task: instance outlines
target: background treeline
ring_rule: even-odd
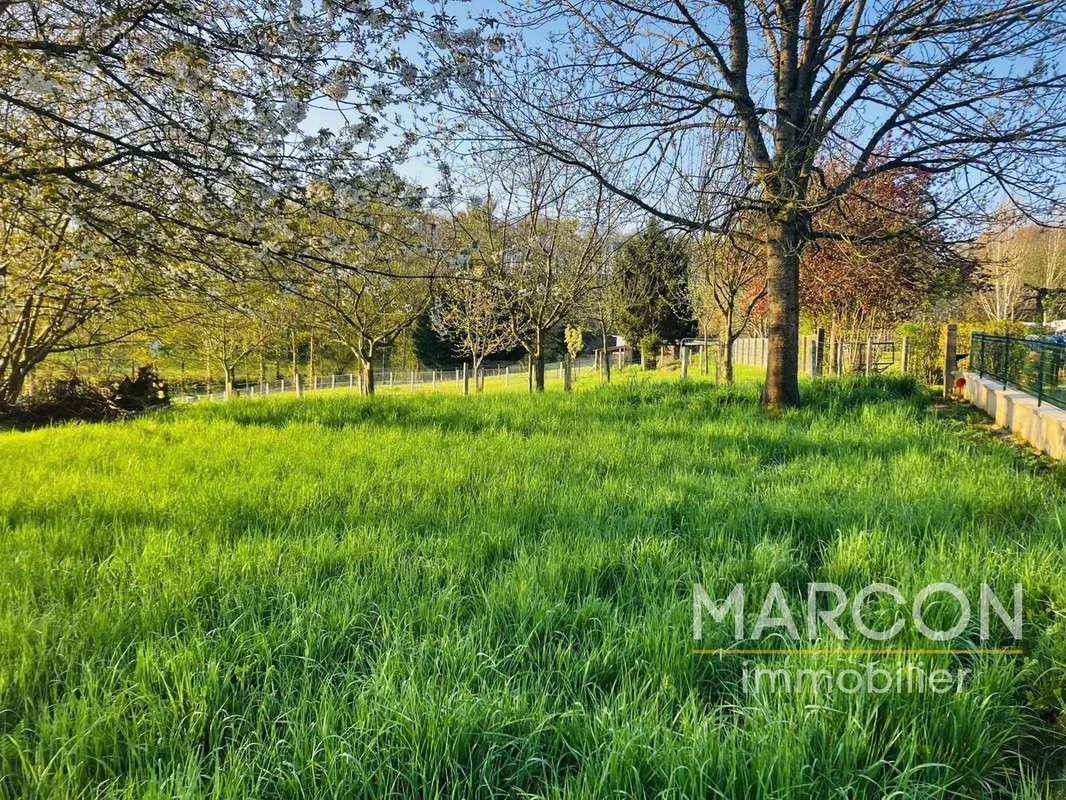
[[[364,270],[329,268],[317,273],[287,273],[263,258],[240,261],[241,280],[216,276],[187,283],[159,281],[166,269],[156,260],[150,272],[166,292],[112,291],[72,280],[70,253],[47,240],[22,246],[35,257],[19,263],[56,262],[54,271],[9,270],[7,292],[23,283],[25,296],[48,293],[59,306],[22,304],[46,331],[73,317],[75,296],[90,305],[81,312],[93,318],[92,334],[106,343],[79,342],[77,327],[28,371],[20,395],[72,374],[94,381],[115,380],[149,363],[177,390],[198,391],[229,384],[392,370],[454,369],[462,363],[542,363],[626,341],[631,359],[652,366],[662,345],[704,334],[730,344],[741,335],[765,335],[765,284],[758,250],[739,225],[735,236],[689,234],[669,229],[655,219],[639,222],[598,211],[550,216],[527,197],[529,174],[516,171],[506,189],[527,199],[520,212],[503,213],[491,200],[454,210],[378,210],[379,224],[390,229],[389,238],[368,241],[362,228],[330,232],[335,253],[347,247],[346,260],[363,262]],[[853,234],[811,249],[802,261],[803,331],[824,328],[831,337],[859,341],[909,336],[915,373],[935,379],[942,322],[963,321],[961,342],[977,329],[1028,333],[1061,316],[1066,305],[1066,235],[1060,230],[1003,222],[972,243],[953,243],[949,232],[928,227],[872,245],[866,232],[921,219],[928,185],[910,177],[888,181],[875,214],[857,197],[838,210],[837,228]],[[723,347],[724,379],[733,378],[728,347]],[[576,332],[577,344],[567,347],[567,329]]]
[[[49,1],[0,4],[0,150],[0,412],[57,377],[111,380],[152,362],[169,382],[233,385],[236,379],[358,370],[369,392],[379,363],[399,369],[521,357],[532,390],[543,389],[545,361],[613,344],[616,333],[650,366],[659,345],[687,335],[717,336],[725,345],[746,332],[764,332],[769,340],[764,403],[796,405],[800,329],[825,326],[836,338],[856,338],[946,319],[1043,322],[1058,315],[1062,291],[1060,237],[1029,224],[1061,224],[1066,121],[1060,53],[1066,34],[1060,2],[1003,3],[992,13],[971,14],[909,2],[882,9],[846,3],[812,13],[799,32],[800,5],[760,11],[701,6],[677,17],[629,3],[564,4],[554,11],[571,23],[544,37],[547,15],[528,9],[467,20],[405,4],[266,3],[249,0],[179,4],[136,2],[88,6]],[[404,178],[400,168],[417,154],[439,180],[432,188]],[[706,61],[708,30],[723,38]],[[794,48],[797,58],[764,58]]]

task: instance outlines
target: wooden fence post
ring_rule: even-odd
[[[468,368],[466,363],[464,360],[462,367],[462,391],[464,396],[469,394],[469,381]]]
[[[956,358],[957,324],[951,323],[946,326],[945,347],[943,370],[943,396],[946,398],[951,398],[953,390],[954,374],[956,366]]]
[[[680,379],[683,380],[687,379],[688,375],[689,361],[689,348],[683,344],[681,345],[680,362]]]
[[[825,351],[826,337],[824,328],[818,328],[816,333],[815,346],[815,367],[813,377],[818,377],[825,372]]]
[[[872,339],[868,337],[865,344],[864,367],[865,374],[868,378],[873,372],[873,366],[872,362],[873,356],[873,348]]]
[[[564,356],[563,367],[563,385],[564,391],[569,392],[572,390],[572,366],[569,354]]]
[[[908,374],[910,367],[910,336],[904,336],[902,340],[901,355],[901,374]]]

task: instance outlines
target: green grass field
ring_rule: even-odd
[[[893,798],[1058,796],[1066,693],[1066,494],[1058,474],[953,418],[933,415],[924,392],[904,380],[829,380],[806,386],[807,407],[772,418],[759,410],[754,382],[731,389],[628,375],[601,389],[586,379],[573,395],[400,393],[368,400],[344,393],[199,405],[132,422],[0,433],[0,797],[550,797]],[[941,695],[744,692],[741,658],[693,655],[693,648],[729,646],[732,624],[708,624],[702,643],[692,638],[692,583],[725,590],[741,580],[758,599],[775,580],[793,596],[813,580],[835,581],[852,591],[874,580],[895,584],[909,597],[927,582],[952,581],[973,595],[983,579],[1005,597],[1016,580],[1025,587],[1025,655],[807,656],[769,660],[794,667],[860,663],[966,665],[974,672],[961,691]],[[893,645],[929,645],[908,627]],[[976,615],[961,639],[978,645]],[[993,645],[1012,645],[1001,625]],[[950,617],[946,603],[928,617]]]

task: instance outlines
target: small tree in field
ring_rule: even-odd
[[[549,332],[584,306],[601,286],[604,275],[602,259],[610,226],[603,190],[572,171],[544,157],[522,151],[479,164],[472,177],[472,185],[482,190],[483,201],[456,219],[467,240],[471,241],[471,264],[494,296],[494,303],[511,326],[513,336],[529,356],[529,391],[544,391],[545,346]]]
[[[342,267],[331,264],[315,271],[303,270],[272,271],[269,260],[264,266],[272,278],[287,294],[297,299],[310,329],[319,331],[328,339],[346,348],[360,364],[362,373],[361,389],[364,394],[374,394],[373,359],[382,349],[390,345],[425,312],[429,305],[434,281],[439,271],[439,264],[430,247],[436,228],[428,215],[407,209],[373,207],[363,211],[361,216],[373,220],[370,225],[349,225],[330,217],[305,222],[311,252],[329,252],[331,260],[338,260],[347,265]]]
[[[749,241],[715,234],[707,234],[695,241],[695,253],[690,286],[693,307],[705,326],[717,325],[720,331],[721,350],[724,355],[724,378],[729,384],[734,382],[734,368],[732,354],[733,344],[749,326],[760,302],[765,296],[765,270],[758,255],[750,249]]]
[[[477,392],[485,388],[481,368],[486,357],[515,347],[519,343],[513,328],[500,306],[497,293],[484,282],[484,275],[467,263],[443,281],[431,315],[433,327],[471,359]]]
[[[654,349],[664,340],[673,341],[686,335],[691,329],[691,314],[685,289],[688,281],[689,253],[685,242],[679,237],[668,234],[655,219],[651,219],[637,234],[627,240],[615,255],[613,275],[616,303],[615,319],[620,332],[633,346],[641,346],[642,363],[648,368],[654,359]]]
[[[221,370],[226,399],[233,395],[236,369],[264,345],[276,332],[282,317],[277,290],[268,284],[237,283],[220,276],[200,276],[196,283],[159,304],[159,313],[180,317],[182,321],[162,329],[160,336],[164,342],[182,352],[198,352],[203,354],[209,375],[215,365]],[[234,254],[234,269],[241,269],[236,260],[244,251],[237,250]]]
[[[264,308],[255,301],[251,304],[242,303],[233,305],[219,303],[195,322],[205,355],[220,367],[223,377],[225,398],[230,399],[234,394],[234,384],[237,367],[259,348],[271,334],[271,328],[263,314]]]
[[[580,326],[574,325],[566,325],[564,333],[564,339],[568,355],[573,359],[579,355],[584,345],[584,331]]]
[[[616,313],[614,276],[610,266],[610,258],[604,257],[601,261],[602,274],[597,286],[590,296],[588,306],[588,317],[597,326],[601,344],[602,359],[600,365],[602,382],[610,384],[611,380],[611,367],[609,331],[614,329]]]

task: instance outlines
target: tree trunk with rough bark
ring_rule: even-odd
[[[801,240],[798,221],[787,217],[783,219],[772,219],[767,226],[767,364],[762,400],[765,406],[772,409],[796,406],[800,403],[798,380],[799,315],[799,260]]]
[[[373,369],[372,358],[362,360],[362,369],[361,394],[368,396],[375,394],[375,387]]]
[[[728,385],[732,385],[734,381],[733,345],[738,337],[729,335],[726,340],[726,344],[724,350],[724,375],[725,381]]]
[[[28,371],[20,364],[11,364],[0,384],[0,409],[13,407],[18,400],[24,388]]]
[[[533,341],[527,347],[527,354],[529,358],[528,372],[529,389],[530,393],[537,392],[543,392],[545,388],[545,370],[543,344],[543,332],[538,330],[534,336]]]

